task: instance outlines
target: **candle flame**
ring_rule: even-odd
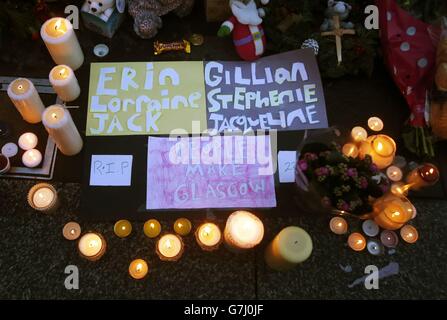
[[[136,272],[141,272],[142,271],[142,267],[143,267],[141,263],[138,263],[136,267]]]
[[[205,226],[203,232],[204,236],[208,236],[211,232],[211,228],[209,226]]]
[[[340,221],[338,224],[338,227],[342,227],[342,223]]]
[[[408,235],[408,237],[413,237],[413,233],[410,232]]]
[[[61,20],[59,18],[55,24],[55,30],[58,30],[60,28],[61,24]]]
[[[379,141],[377,147],[378,151],[384,150],[383,149],[383,144],[380,142]]]
[[[182,228],[183,225],[181,225],[183,224],[179,222],[178,225],[179,228]]]
[[[75,229],[71,229],[70,232],[73,236],[75,233]]]
[[[363,243],[363,241],[364,240],[360,239],[358,240],[357,241],[358,246],[359,245]]]
[[[61,76],[65,75],[66,71],[65,67],[64,69],[63,67],[60,71],[60,76]]]
[[[172,246],[171,241],[168,239],[166,242],[166,246],[169,250]]]
[[[21,90],[23,89],[23,85],[19,84],[21,85],[18,85],[18,89]]]
[[[51,115],[53,119],[57,119],[57,114],[56,113],[52,113]]]

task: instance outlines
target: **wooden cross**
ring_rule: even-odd
[[[336,14],[333,18],[334,26],[334,30],[332,31],[322,32],[321,35],[324,36],[335,36],[338,65],[340,65],[342,61],[342,36],[346,34],[350,35],[354,35],[356,34],[355,30],[349,29],[345,29],[341,28],[340,23],[340,17]]]

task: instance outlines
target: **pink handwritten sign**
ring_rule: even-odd
[[[146,209],[184,209],[207,208],[241,208],[276,207],[276,200],[273,173],[271,146],[269,136],[217,136],[215,137],[185,137],[176,139],[157,137],[148,137],[147,197]]]

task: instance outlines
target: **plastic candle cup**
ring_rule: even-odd
[[[10,161],[8,157],[2,154],[0,154],[0,174],[3,174],[9,171],[10,169]]]
[[[411,244],[416,242],[418,240],[419,236],[417,229],[411,225],[405,225],[405,226],[401,228],[400,233],[401,236],[404,241]]]
[[[18,78],[9,84],[7,91],[8,95],[18,111],[21,115],[24,120],[30,123],[39,123],[42,119],[42,114],[45,108],[45,107],[36,89],[31,81],[27,79],[23,78]]]
[[[390,248],[395,248],[398,244],[399,240],[397,235],[394,231],[388,230],[383,230],[380,235],[380,239],[382,244],[387,247]]]
[[[70,240],[74,240],[78,239],[81,233],[81,228],[79,224],[75,222],[68,222],[64,227],[62,232],[65,239]]]
[[[358,156],[359,152],[358,148],[355,144],[351,143],[348,143],[344,145],[342,149],[342,152],[345,156],[355,158]]]
[[[340,235],[346,234],[348,230],[348,225],[345,219],[341,217],[335,217],[330,220],[330,228],[333,233]]]
[[[370,237],[374,237],[379,234],[379,232],[380,230],[378,225],[372,220],[365,220],[362,224],[362,230],[366,235]]]
[[[69,66],[65,65],[58,65],[51,70],[49,76],[50,83],[52,84],[54,90],[63,101],[69,102],[74,100],[78,98],[80,94],[80,88],[76,77],[73,71]]]
[[[352,129],[351,134],[352,139],[356,142],[360,142],[366,140],[368,136],[367,133],[367,132],[363,127],[357,126]]]
[[[185,218],[178,218],[174,223],[174,231],[178,234],[182,236],[186,236],[187,235],[191,232],[192,226],[191,221]]]
[[[434,164],[426,163],[416,168],[409,173],[407,177],[407,182],[413,190],[418,190],[424,187],[430,186],[435,184],[439,179],[440,174],[438,169]]]
[[[365,237],[359,233],[351,233],[348,239],[348,243],[349,247],[355,251],[361,251],[365,249],[367,243]]]
[[[143,278],[147,275],[148,271],[148,265],[146,261],[142,259],[135,259],[130,263],[129,268],[129,273],[131,277],[138,280]]]
[[[42,121],[49,135],[52,137],[58,148],[63,154],[69,156],[77,154],[80,152],[83,146],[83,142],[78,130],[77,129],[68,110],[67,110],[61,105],[53,105],[47,108],[46,108],[42,116]]]
[[[120,220],[116,222],[114,226],[114,232],[118,237],[123,238],[129,236],[132,231],[132,227],[131,223],[127,220]]]
[[[212,223],[204,223],[198,227],[195,233],[196,240],[199,245],[203,250],[208,251],[212,251],[218,249],[222,240],[222,236],[221,232],[219,228],[216,224]]]
[[[390,166],[389,168],[388,166],[386,173],[388,178],[392,181],[397,182],[402,180],[403,174],[401,169],[396,166]]]
[[[97,233],[90,232],[83,235],[80,239],[78,243],[78,248],[80,255],[88,260],[92,261],[96,261],[100,259],[104,254],[106,250],[106,242],[102,235]]]
[[[224,232],[224,237],[226,245],[230,248],[236,250],[253,248],[262,241],[264,234],[264,226],[261,220],[253,214],[247,211],[236,211],[231,214],[227,220]]]
[[[59,204],[57,192],[53,186],[47,183],[40,183],[35,185],[29,190],[27,198],[29,205],[34,209],[43,212],[50,212],[56,209]]]
[[[64,64],[69,66],[74,70],[78,69],[83,64],[84,56],[73,28],[72,24],[66,18],[56,17],[48,20],[42,25],[40,33],[43,40],[54,62],[59,65]]]
[[[182,240],[178,235],[172,234],[165,234],[157,241],[156,246],[156,252],[159,257],[161,261],[176,261],[180,259],[182,255],[184,250],[184,246]]]
[[[37,146],[38,142],[38,138],[37,137],[34,133],[28,132],[23,134],[19,137],[18,144],[21,149],[26,151],[27,150],[33,149]]]
[[[145,235],[150,238],[154,238],[158,236],[160,234],[161,230],[161,226],[159,222],[157,220],[153,219],[150,219],[146,221],[143,227],[143,230]]]
[[[383,122],[380,118],[376,117],[372,117],[368,119],[368,127],[372,130],[377,132],[383,130],[384,126]]]
[[[367,138],[366,141],[362,141],[360,145],[359,152],[360,159],[364,159],[368,154],[371,158],[373,163],[380,169],[384,169],[391,165],[394,159],[396,148],[395,143],[393,139],[385,135],[375,135]]]

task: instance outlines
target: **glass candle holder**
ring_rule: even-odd
[[[40,183],[33,186],[29,191],[27,197],[28,204],[34,209],[45,213],[49,213],[55,211],[59,205],[59,201],[56,189],[50,184],[46,183]]]

